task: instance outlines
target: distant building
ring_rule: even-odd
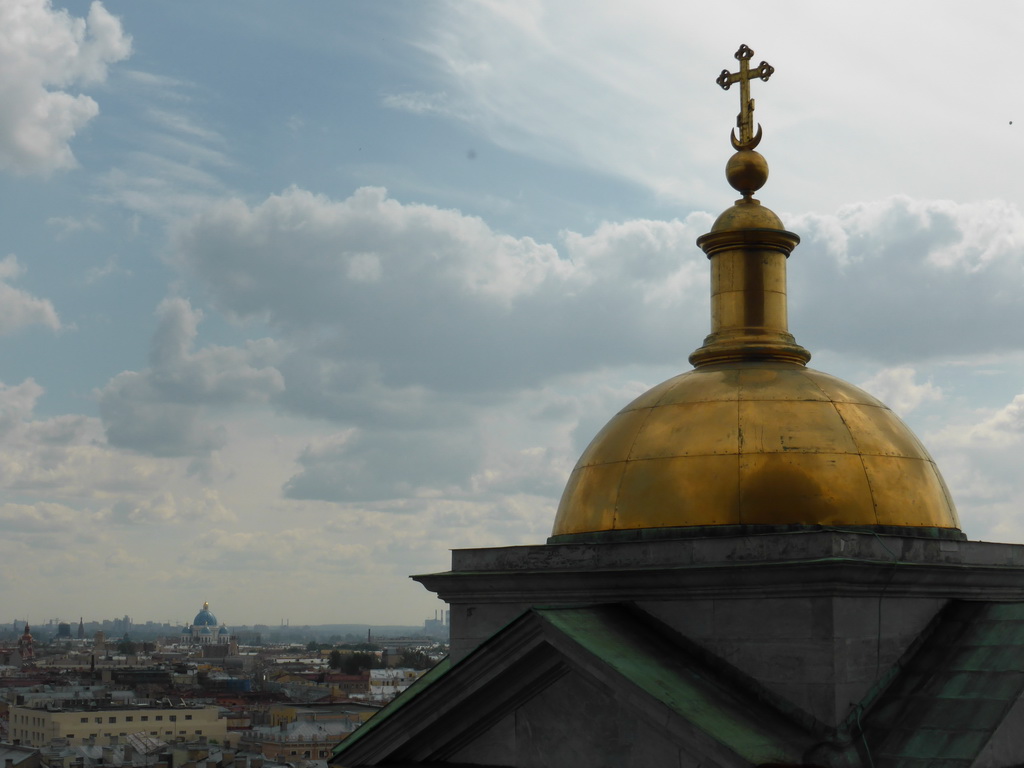
[[[447,638],[449,634],[447,617],[448,618],[450,612],[446,610],[440,612],[440,616],[435,611],[435,618],[424,620],[424,632],[427,636],[437,638]]]
[[[324,760],[330,756],[333,748],[359,726],[359,722],[344,720],[330,720],[321,722],[298,721],[283,723],[276,727],[266,726],[258,726],[242,734],[238,744],[239,748],[260,754],[265,758],[281,762],[294,762],[300,760]]]
[[[41,764],[41,756],[39,751],[33,748],[26,747],[9,744],[0,744],[0,761],[3,761],[5,768],[38,768]]]
[[[204,602],[202,609],[197,613],[191,625],[184,626],[181,633],[182,642],[203,645],[226,645],[230,643],[231,635],[226,625],[218,624],[217,618],[209,609],[209,602]]]
[[[346,698],[368,693],[370,689],[369,670],[358,674],[348,674],[337,672],[326,673],[323,677],[324,683],[329,686],[331,697]]]
[[[226,736],[226,721],[219,718],[219,708],[214,706],[160,708],[145,706],[97,707],[93,706],[62,709],[58,711],[24,706],[11,706],[9,717],[9,739],[21,744],[37,747],[44,746],[54,739],[65,739],[69,745],[96,744],[107,744],[132,734],[141,734],[159,738],[166,741],[201,737],[222,742]]]
[[[403,692],[424,674],[424,670],[416,670],[404,668],[386,668],[369,670],[370,699],[379,701],[391,699]]]
[[[29,625],[26,623],[22,634],[18,641],[18,652],[23,664],[29,664],[33,662],[34,658],[34,640],[31,634]]]

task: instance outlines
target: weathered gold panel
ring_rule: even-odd
[[[944,486],[932,462],[921,459],[881,456],[864,456],[864,463],[874,495],[878,522],[883,525],[908,526],[958,527],[958,519],[954,508],[950,506]]]
[[[736,401],[739,393],[737,386],[739,371],[736,366],[722,366],[695,370],[669,381],[675,382],[672,387],[661,392],[659,400],[660,405],[717,401]],[[660,386],[653,388],[660,391]]]
[[[739,521],[738,492],[738,456],[703,456],[645,460],[629,462],[622,478],[615,518],[615,529],[650,528],[672,526],[734,524]]]
[[[708,402],[659,406],[654,409],[636,437],[630,455],[630,459],[646,459],[679,456],[734,454],[739,452],[737,402]]]
[[[843,453],[856,454],[858,448],[833,403],[814,401],[740,401],[739,406],[740,454],[791,452],[838,454]]]
[[[634,441],[651,409],[640,410],[622,411],[613,417],[590,443],[577,463],[578,467],[621,461],[627,459]]]
[[[693,375],[694,371],[688,371],[665,381],[653,387],[629,403],[623,410],[637,410],[652,407],[660,403],[666,394],[680,387],[686,388],[687,382]]]
[[[853,403],[837,403],[836,407],[851,431],[859,452],[870,455],[897,456],[931,459],[924,446],[904,423],[887,408]]]
[[[614,526],[615,503],[621,477],[626,463],[618,463],[576,468],[571,475],[557,511],[553,531],[553,535],[605,530],[611,530]]]
[[[843,380],[820,371],[808,368],[805,372],[809,378],[821,387],[834,402],[847,402],[860,403],[882,407],[887,407],[881,401],[863,390]]]
[[[937,465],[932,461],[937,480],[943,492],[946,501],[946,505],[953,521],[953,527],[960,528],[960,523],[957,509],[951,494]]]
[[[740,456],[740,490],[741,522],[745,524],[807,524],[860,526],[877,524],[871,491],[859,456],[816,453],[776,453]]]
[[[745,400],[804,401],[819,401],[826,402],[830,399],[814,380],[805,375],[808,369],[794,364],[770,364],[765,366],[745,367],[739,373],[739,399]]]

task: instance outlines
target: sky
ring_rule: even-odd
[[[1,621],[128,617],[187,623],[204,602],[227,624],[417,623],[445,607],[408,575],[448,570],[451,549],[544,542],[570,468],[598,429],[637,394],[682,371],[709,329],[707,260],[693,242],[736,197],[723,178],[739,98],[713,82],[743,42],[777,71],[752,89],[772,177],[757,196],[803,239],[789,261],[790,328],[818,367],[884,399],[923,439],[944,473],[969,538],[1024,543],[1024,183],[1024,93],[1015,80],[1024,7],[1014,2],[711,3],[514,0],[271,1],[6,0],[0,4],[0,531]]]

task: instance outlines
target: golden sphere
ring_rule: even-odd
[[[752,150],[742,150],[735,153],[728,161],[726,167],[726,178],[731,186],[745,196],[752,194],[761,188],[766,183],[769,171],[767,162],[761,154]]]
[[[959,529],[957,513],[936,464],[911,430],[882,402],[849,383],[798,364],[756,361],[704,366],[672,378],[640,396],[611,419],[582,454],[564,490],[553,529],[553,536],[603,531],[695,526],[754,525],[888,526]]]

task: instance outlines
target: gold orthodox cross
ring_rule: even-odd
[[[753,130],[754,101],[750,96],[750,80],[756,77],[767,81],[774,72],[774,68],[763,60],[754,70],[750,69],[749,63],[755,52],[743,43],[734,55],[740,63],[740,72],[730,73],[727,69],[722,71],[715,82],[727,91],[733,83],[740,82],[740,112],[737,117],[737,127],[739,131],[739,140],[731,133],[731,143],[736,150],[750,150],[757,146],[761,138],[761,128],[758,124],[756,136]]]

